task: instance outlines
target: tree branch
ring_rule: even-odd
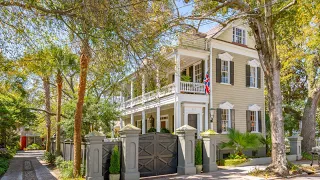
[[[36,111],[39,111],[44,112],[52,116],[56,116],[57,114],[52,112],[48,112],[47,110],[35,108],[26,108],[28,109]],[[62,114],[61,115],[62,117],[67,118],[68,118],[68,117]]]

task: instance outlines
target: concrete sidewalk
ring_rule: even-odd
[[[9,168],[1,180],[56,180],[56,178],[51,174],[49,170],[38,161],[38,158],[42,157],[44,152],[45,151],[20,151],[13,157],[15,158],[11,159]]]
[[[253,176],[249,176],[248,173],[256,168],[263,170],[268,166],[266,165],[258,165],[256,166],[232,167],[225,167],[221,166],[218,171],[213,172],[209,173],[203,173],[195,175],[183,175],[179,176],[175,174],[171,175],[158,176],[154,177],[150,177],[142,178],[144,180],[154,179],[159,180],[173,180],[192,179],[196,180],[205,179],[218,180],[222,179],[245,180],[261,180],[266,178],[257,177]],[[308,174],[304,174],[297,176],[286,179],[301,180],[319,180],[320,178],[320,174],[306,175]],[[310,165],[310,161],[297,161],[292,163],[296,164],[305,165]],[[268,178],[271,179],[285,179],[283,178]]]

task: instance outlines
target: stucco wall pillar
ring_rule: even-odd
[[[301,142],[303,139],[303,137],[300,137],[300,136],[296,134],[297,135],[294,135],[290,137],[288,137],[288,138],[290,142],[290,153],[291,155],[296,154],[297,156],[297,160],[301,160],[302,157],[301,152]]]
[[[128,180],[136,180],[140,178],[140,174],[138,170],[138,163],[139,143],[139,134],[141,130],[138,128],[130,124],[127,124],[124,128],[120,130],[120,136],[122,143],[123,160],[122,164],[121,175],[121,179]]]
[[[178,163],[177,172],[179,175],[192,174],[196,174],[195,161],[195,134],[197,130],[189,125],[185,125],[175,130],[178,136]]]
[[[209,130],[201,134],[201,135],[203,139],[203,172],[210,172],[217,171],[216,156],[216,145],[215,134],[217,134],[211,131],[213,130]]]
[[[86,156],[86,180],[104,180],[103,174],[102,171],[102,145],[104,138],[105,140],[105,135],[96,131],[94,131],[85,136],[86,140],[88,143],[86,150],[87,155]]]

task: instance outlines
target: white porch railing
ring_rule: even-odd
[[[121,107],[122,109],[125,108],[129,108],[132,106],[133,106],[143,103],[141,102],[146,102],[151,101],[158,98],[158,91],[156,90],[144,94],[144,98],[141,96],[136,97],[132,99],[130,99],[124,102]],[[198,94],[205,94],[205,85],[201,83],[185,82],[181,81],[180,84],[180,92]],[[159,89],[159,98],[175,93],[175,85],[174,83],[163,87]]]
[[[187,82],[181,81],[180,84],[180,91],[183,92],[191,93],[200,94],[204,94],[205,92],[205,85],[203,83],[199,83]]]

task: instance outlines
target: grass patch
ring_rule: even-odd
[[[248,172],[248,175],[254,176],[261,177],[266,179],[272,177],[276,177],[276,174],[273,172],[265,170],[262,170],[257,167],[254,168],[254,169]]]
[[[241,164],[247,162],[247,159],[225,159],[221,161],[221,165],[224,166],[236,166]]]
[[[9,167],[9,159],[8,158],[0,157],[0,176],[4,175],[7,170]]]

